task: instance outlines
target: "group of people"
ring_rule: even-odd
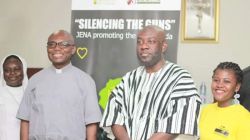
[[[243,72],[237,64],[232,62],[223,62],[219,64],[213,72],[212,78],[211,89],[215,103],[202,106],[199,95],[191,76],[188,71],[173,63],[165,60],[164,56],[168,46],[165,35],[165,31],[161,27],[149,25],[139,31],[137,37],[137,44],[136,51],[140,66],[124,75],[121,81],[114,89],[111,93],[106,108],[102,114],[98,104],[98,99],[94,80],[87,74],[71,64],[70,58],[76,52],[76,48],[73,36],[68,32],[64,30],[60,30],[53,33],[48,37],[47,48],[48,57],[53,66],[44,69],[33,75],[29,81],[26,74],[27,66],[25,61],[19,56],[14,54],[10,55],[3,59],[1,67],[0,104],[0,140],[96,140],[99,127],[103,128],[106,131],[110,130],[115,139],[120,140],[171,140],[180,138],[181,135],[191,136],[195,139],[206,140],[245,140],[250,139],[250,113],[242,106],[234,102],[234,96],[239,90],[243,80]]]

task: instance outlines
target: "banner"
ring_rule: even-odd
[[[148,25],[157,25],[163,28],[166,32],[166,36],[168,43],[168,48],[166,54],[166,58],[168,61],[175,62],[177,61],[177,52],[180,14],[181,4],[181,0],[72,0],[72,10],[71,31],[75,39],[77,48],[77,53],[72,59],[73,64],[91,75],[94,79],[96,83],[98,92],[108,92],[118,83],[120,79],[125,73],[134,69],[139,66],[136,54],[136,35],[139,30]]]

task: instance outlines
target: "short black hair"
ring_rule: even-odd
[[[232,70],[234,73],[237,79],[237,83],[242,83],[243,79],[243,72],[239,65],[233,62],[221,62],[221,63],[217,65],[218,66],[214,69],[213,74],[214,74],[216,70],[220,69],[224,70],[224,69],[228,70]]]

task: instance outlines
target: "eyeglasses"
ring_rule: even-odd
[[[149,39],[145,40],[141,39],[137,39],[137,45],[141,45],[145,44],[149,46],[156,45],[159,41],[155,39]]]
[[[47,47],[50,48],[56,48],[54,47],[58,46],[62,48],[65,48],[70,46],[74,46],[74,44],[72,44],[67,41],[57,42],[53,41],[49,41],[48,43],[47,41]]]

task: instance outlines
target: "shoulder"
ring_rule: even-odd
[[[177,64],[170,62],[168,62],[166,66],[165,70],[173,73],[174,74],[188,74],[189,76],[189,72],[188,71]]]
[[[0,98],[4,98],[6,93],[7,92],[8,92],[6,88],[1,86],[0,87]]]
[[[235,114],[235,118],[237,119],[235,119],[241,128],[247,128],[248,131],[250,128],[250,114],[248,110],[246,109],[241,105],[236,105],[235,110],[232,111],[232,113],[238,112]]]
[[[72,67],[70,69],[69,73],[68,73],[70,77],[74,80],[74,82],[78,84],[80,88],[85,89],[83,88],[95,87],[96,85],[94,79],[87,73],[77,67],[72,65]]]
[[[243,105],[237,104],[239,105],[235,105],[235,111],[236,111],[242,114],[243,115],[248,117],[248,115],[250,120],[250,115],[249,111],[242,106]]]
[[[70,69],[72,69],[71,73],[78,79],[80,78],[80,79],[84,80],[84,79],[93,81],[93,79],[89,74],[75,66],[71,66],[73,67]]]
[[[216,103],[212,103],[214,104],[209,104],[201,105],[201,115],[200,113],[201,117],[200,115],[202,121],[205,119],[203,118],[207,118],[209,115],[209,117],[213,116],[215,111],[216,111]]]
[[[212,103],[214,104],[205,104],[201,106],[201,110],[206,110],[204,111],[214,109],[216,107],[216,103]]]
[[[144,67],[142,66],[141,66],[137,67],[137,68],[130,71],[126,73],[123,77],[124,78],[128,78],[132,76],[135,77],[136,75],[140,75],[144,70]]]
[[[207,104],[201,105],[201,116],[205,116],[209,115],[214,114],[215,111],[216,113],[217,104],[215,103],[211,103],[213,104]]]
[[[184,89],[187,91],[186,92],[190,90],[192,92],[197,92],[196,89],[194,82],[190,73],[185,69],[184,69],[178,65],[173,63],[169,63],[164,67],[163,76],[164,78],[167,83],[171,83],[168,81],[173,81],[171,82],[174,86],[175,87],[181,87],[183,93]],[[180,89],[179,91],[181,91]]]
[[[40,80],[42,78],[50,73],[51,69],[52,68],[45,68],[36,73],[30,78],[29,82],[32,81]]]

